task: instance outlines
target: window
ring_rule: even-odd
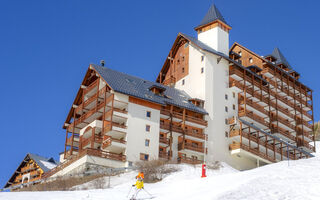
[[[249,62],[252,63],[253,63],[253,59],[251,58],[249,58]]]
[[[129,167],[133,166],[133,162],[129,161],[128,163]]]
[[[228,137],[228,132],[226,130],[225,135],[225,137]]]
[[[202,66],[201,71],[202,74],[204,72],[204,68]]]
[[[185,84],[185,80],[183,78],[182,83],[183,86]]]
[[[228,108],[229,107],[225,106],[225,112],[228,112]]]
[[[228,125],[228,119],[225,119],[225,124]]]
[[[146,117],[150,118],[151,116],[151,111],[147,111],[146,113]]]
[[[234,111],[236,107],[234,103],[233,105],[233,109]]]
[[[182,61],[186,60],[185,59],[184,55],[182,58]]]
[[[149,132],[150,132],[150,125],[146,125],[146,131]]]
[[[185,68],[183,66],[182,68],[182,73],[186,72],[185,71]]]
[[[150,140],[146,139],[145,142],[145,146],[149,147]]]
[[[148,161],[149,157],[149,155],[147,154],[140,153],[140,160]]]
[[[233,92],[233,98],[235,98],[235,92]]]
[[[242,52],[240,51],[237,53],[241,56],[242,56]]]
[[[187,42],[184,46],[184,48],[187,48],[188,47],[188,43]]]
[[[201,62],[204,61],[204,56],[201,56]]]
[[[228,96],[229,95],[225,94],[225,99],[228,100]]]

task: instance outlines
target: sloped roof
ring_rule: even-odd
[[[47,158],[40,156],[36,154],[33,154],[29,153],[30,158],[34,160],[44,172],[46,172],[52,169],[52,166],[55,166],[59,163],[56,161],[51,157],[52,158]]]
[[[279,49],[280,48],[275,48],[272,53],[271,55],[275,58],[276,58],[276,64],[282,64],[289,68],[290,69],[292,69],[291,65],[289,64],[287,60],[284,56]]]
[[[107,83],[114,91],[145,100],[151,102],[162,105],[173,105],[187,109],[196,112],[203,114],[208,114],[204,109],[196,106],[188,100],[192,98],[184,91],[169,87],[156,82],[153,82],[146,80],[133,76],[104,67],[98,65],[90,64],[102,77]],[[148,88],[153,86],[157,86],[165,89],[163,96],[155,94]]]
[[[219,20],[228,25],[228,24],[225,20],[221,13],[217,8],[215,5],[216,4],[212,4],[205,16],[197,27],[199,27],[210,23],[216,20]]]
[[[15,171],[11,177],[5,185],[4,188],[6,188],[10,187],[11,183],[9,182],[14,181],[15,176],[19,170],[20,168],[23,164],[25,160],[29,160],[30,159],[34,160],[39,167],[45,172],[49,171],[51,169],[57,165],[58,165],[59,162],[55,161],[51,156],[51,158],[47,158],[40,156],[36,154],[34,154],[28,153],[24,158],[23,160]]]
[[[262,81],[267,82],[266,80],[259,76],[255,73],[254,73],[250,70],[249,70],[236,61],[232,59],[228,56],[227,55],[212,48],[200,41],[198,39],[191,36],[189,36],[185,34],[179,33],[179,35],[183,36],[185,38],[190,42],[192,43],[199,48],[203,50],[221,57],[233,63],[239,67],[247,71],[252,74],[256,77],[260,79],[262,79]]]

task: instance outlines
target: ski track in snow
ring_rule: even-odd
[[[155,196],[154,200],[178,200],[182,199],[186,200],[190,199],[213,200],[237,200],[241,199],[252,200],[320,200],[320,153],[317,153],[315,158],[306,159],[289,162],[285,161],[242,172],[233,169],[226,164],[219,170],[207,170],[207,178],[200,178],[201,174],[201,170],[200,166],[195,167],[187,165],[178,165],[181,170],[170,175],[165,178],[160,182],[152,184],[145,184],[145,189],[150,193]],[[85,200],[129,200],[133,192],[127,197],[128,192],[135,181],[136,172],[130,172],[115,177],[111,177],[111,188],[107,189],[102,189],[80,190],[83,188],[93,188],[92,182],[74,187],[75,191],[37,192],[4,192],[0,193],[0,200]],[[136,199],[146,199],[150,197],[145,191],[141,191]],[[320,142],[318,142],[316,147],[320,148]],[[108,178],[106,178],[106,187],[108,183]]]

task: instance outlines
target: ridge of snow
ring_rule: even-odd
[[[320,199],[319,189],[320,187],[320,153],[316,152],[314,158],[304,159],[293,161],[284,161],[254,169],[241,172],[233,169],[224,163],[222,168],[218,170],[207,170],[207,178],[200,178],[201,174],[201,166],[179,165],[180,170],[169,175],[160,182],[149,184],[145,184],[145,189],[156,197],[155,200],[175,200],[182,199],[187,200],[191,199],[212,200],[222,199],[227,200],[236,200],[240,199],[253,200],[276,200],[289,199],[298,200],[302,199],[307,200]],[[69,191],[43,192],[16,192],[0,193],[0,199],[11,200],[28,200],[39,199],[54,200],[58,199],[65,200],[107,200],[105,199],[125,200],[129,199],[127,195],[132,185],[135,181],[134,177],[137,172],[130,172],[115,177],[111,177],[111,188],[107,189],[100,189]],[[147,198],[148,194],[142,190],[137,198]],[[90,188],[90,183],[75,187],[75,189],[80,189],[85,187]],[[316,142],[317,149],[320,149],[320,142]]]

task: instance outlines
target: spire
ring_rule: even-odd
[[[214,4],[212,4],[212,5],[209,9],[207,13],[200,23],[196,28],[196,29],[201,26],[208,24],[217,20],[219,20],[223,22],[224,23],[229,26],[227,22],[225,20],[220,12]]]
[[[292,69],[286,58],[285,58],[279,49],[279,48],[276,47],[273,51],[271,55],[277,59],[276,62],[276,64],[282,64],[289,68],[290,69]]]

